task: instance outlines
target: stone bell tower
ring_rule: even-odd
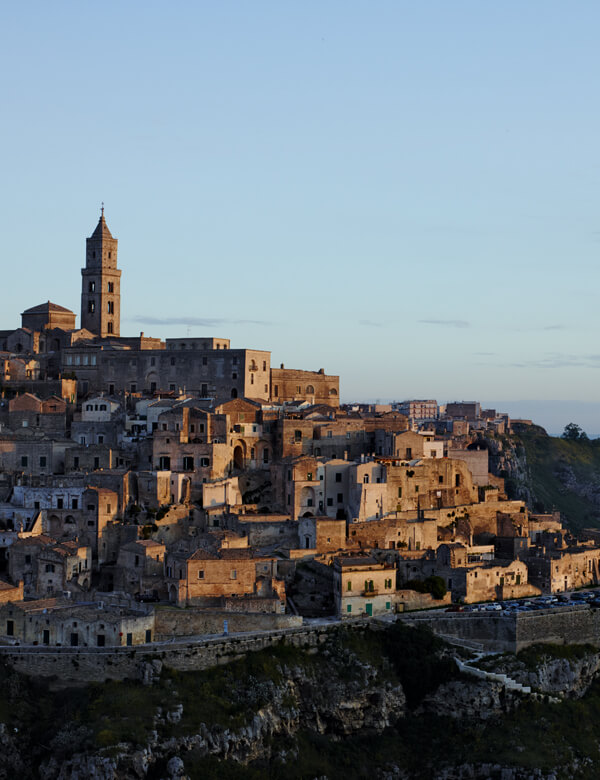
[[[81,327],[87,329],[96,335],[102,337],[120,336],[120,283],[121,271],[117,269],[117,250],[118,240],[111,235],[104,216],[104,206],[102,206],[100,220],[91,237],[86,239],[86,266],[82,270]]]

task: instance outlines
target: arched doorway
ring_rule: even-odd
[[[301,489],[301,508],[311,508],[315,507],[315,500],[316,496],[314,488],[306,486]],[[312,516],[312,512],[310,512],[310,516]]]
[[[233,458],[234,469],[239,470],[243,470],[245,463],[244,450],[242,445],[243,444],[239,443],[234,447]]]

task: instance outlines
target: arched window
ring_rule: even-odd
[[[329,395],[332,396],[337,396],[337,391],[335,388],[331,388],[329,391]]]
[[[236,388],[232,388],[231,393],[231,398],[234,399],[238,397],[238,392]]]
[[[314,395],[315,391],[314,386],[310,385],[309,384],[306,388],[306,394],[309,395]]]

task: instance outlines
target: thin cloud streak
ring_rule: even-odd
[[[529,361],[510,363],[505,365],[512,368],[525,368],[529,369],[533,368],[544,369],[581,368],[587,368],[600,369],[600,354],[580,355],[569,355],[558,353],[554,353],[540,359]]]
[[[437,325],[441,326],[457,328],[470,328],[470,323],[466,321],[462,320],[446,320],[428,319],[419,320],[420,323],[425,324]]]
[[[216,318],[176,317],[171,317],[163,318],[147,315],[138,315],[129,320],[137,323],[153,325],[179,325],[190,326],[213,327],[224,325],[249,325],[270,326],[276,324],[272,322],[258,320],[240,319]]]

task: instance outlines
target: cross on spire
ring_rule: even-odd
[[[104,215],[104,202],[102,202],[101,205],[101,217],[105,216]]]

